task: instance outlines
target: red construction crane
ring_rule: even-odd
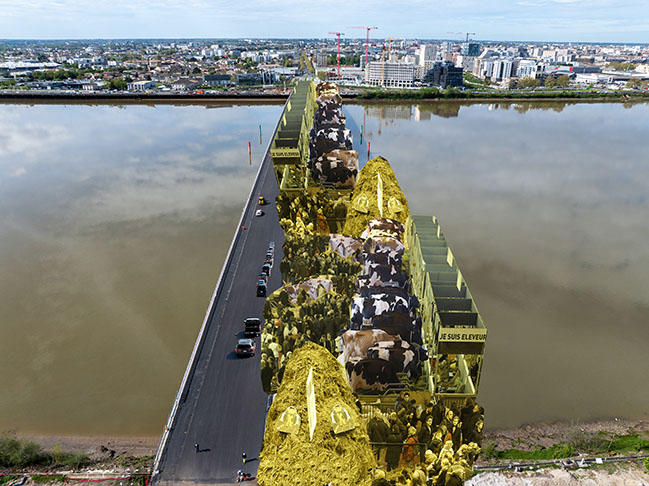
[[[378,27],[362,26],[352,26],[354,27],[349,27],[347,28],[354,29],[364,29],[367,31],[366,36],[366,58],[365,65],[366,67],[369,61],[368,53],[369,39],[369,34],[370,30],[374,29],[378,29]]]
[[[329,32],[329,34],[338,36],[338,41],[337,62],[337,75],[339,79],[340,77],[340,39],[342,35],[346,35],[344,33],[336,32]]]

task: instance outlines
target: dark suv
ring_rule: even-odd
[[[261,331],[261,323],[260,319],[256,318],[248,318],[244,320],[244,336],[249,337],[254,337],[258,335]]]

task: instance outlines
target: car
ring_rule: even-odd
[[[261,297],[265,297],[267,292],[266,282],[260,281],[257,284],[256,296]]]
[[[272,255],[268,255],[268,253],[265,258],[264,264],[268,264],[272,267],[273,266],[273,262],[274,260]]]
[[[264,264],[262,267],[262,273],[266,273],[266,275],[270,276],[271,272],[271,267],[272,265],[268,263],[264,263]]]
[[[258,200],[258,204],[263,206],[264,205],[266,204],[266,200],[265,199],[263,196],[259,196]]]
[[[263,216],[265,214],[264,211],[260,210],[258,210],[255,212],[255,216],[258,217]]]
[[[259,274],[257,278],[258,283],[262,282],[262,283],[266,284],[267,283],[268,275],[262,272],[262,273]]]
[[[274,250],[275,246],[275,242],[273,241],[272,240],[269,244],[269,250]]]
[[[260,334],[261,330],[261,320],[258,318],[246,318],[244,321],[244,336],[249,337],[254,337]]]
[[[235,352],[237,356],[241,357],[245,357],[254,356],[255,352],[255,345],[253,339],[239,339],[237,344],[235,347]]]

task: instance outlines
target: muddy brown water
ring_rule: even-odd
[[[0,425],[0,429],[47,434],[156,435],[163,427],[264,148],[281,111],[281,105],[160,105],[0,104]],[[646,417],[648,409],[649,276],[649,165],[649,104],[573,103],[548,102],[502,104],[433,102],[429,103],[346,104],[345,111],[363,162],[370,140],[371,156],[381,155],[390,160],[413,213],[437,215],[489,330],[480,396],[491,428],[553,419],[576,420],[597,417]],[[252,141],[253,165],[248,164],[247,142]]]

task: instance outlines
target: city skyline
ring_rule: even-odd
[[[608,0],[520,0],[516,1],[490,0],[486,1],[460,0],[452,4],[414,0],[400,3],[397,10],[392,3],[380,0],[368,6],[335,0],[307,6],[294,0],[275,1],[243,0],[234,5],[220,0],[139,0],[135,1],[115,0],[109,4],[99,4],[85,0],[0,0],[0,34],[5,39],[228,38],[327,38],[330,31],[346,32],[346,38],[363,38],[364,31],[348,28],[352,26],[372,25],[380,28],[371,32],[372,38],[393,37],[464,40],[463,31],[475,32],[475,39],[499,41],[621,43],[649,43],[649,27],[639,19],[646,18],[649,8],[645,2],[634,0],[615,2]],[[330,12],[341,12],[339,17],[333,17]]]

